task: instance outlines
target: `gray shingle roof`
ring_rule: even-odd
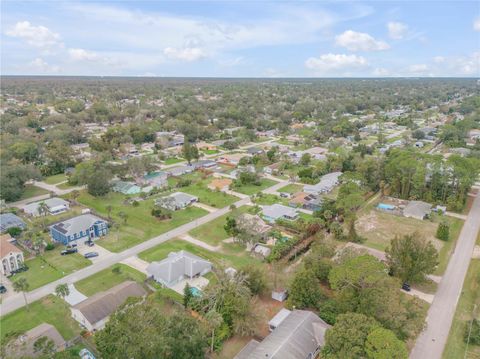
[[[295,218],[297,216],[297,212],[295,209],[279,204],[275,204],[268,206],[264,206],[262,211],[263,215],[274,219],[285,217]]]
[[[5,213],[0,215],[0,229],[2,233],[10,228],[17,227],[24,229],[26,228],[26,225],[24,221],[13,213]]]
[[[28,204],[23,207],[24,212],[28,214],[35,215],[39,215],[39,207],[42,202],[46,204],[49,209],[51,209],[55,207],[64,206],[68,207],[69,206],[69,202],[61,198],[53,197],[55,198],[49,198],[42,201],[39,201]]]
[[[339,178],[342,174],[342,172],[332,172],[321,177],[321,181],[314,185],[308,185],[304,186],[304,192],[313,193],[317,193],[328,192],[330,191],[338,184]]]
[[[418,219],[423,219],[426,215],[430,214],[432,205],[428,203],[421,201],[410,201],[406,206],[404,209],[403,213],[405,217],[412,217]]]
[[[272,359],[306,359],[310,353],[316,353],[317,349],[323,346],[325,333],[330,326],[312,312],[300,310],[293,310],[281,323],[276,329],[261,342],[257,344],[251,342],[247,345],[248,350],[243,350],[235,356],[235,359],[263,359],[267,358]]]

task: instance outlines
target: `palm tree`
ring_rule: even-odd
[[[44,241],[43,237],[39,236],[37,236],[33,241],[33,247],[37,255],[41,254],[40,253],[40,250],[44,242]]]
[[[29,288],[29,284],[25,278],[20,278],[20,279],[14,282],[13,283],[13,287],[14,291],[18,293],[21,292],[23,293],[25,303],[27,311],[29,310],[28,303],[26,295],[26,291],[27,292]]]
[[[212,333],[211,340],[211,345],[210,349],[212,353],[214,350],[215,330],[219,328],[223,322],[223,318],[220,313],[219,313],[214,309],[212,309],[205,314],[204,318],[206,319],[208,328],[211,332]]]
[[[39,214],[43,217],[42,224],[44,230],[46,227],[45,217],[46,217],[49,212],[49,208],[45,202],[43,200],[38,206],[38,210]]]
[[[107,205],[106,208],[108,215],[109,220],[111,220],[111,213],[113,209],[114,208],[110,205]]]
[[[60,284],[56,286],[55,290],[55,294],[63,299],[70,294],[70,291],[68,286],[65,282],[64,284]]]
[[[73,201],[76,203],[76,199],[80,196],[80,192],[77,190],[73,190],[75,191],[72,191],[70,195]]]

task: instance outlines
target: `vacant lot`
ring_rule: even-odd
[[[171,158],[168,158],[163,161],[165,165],[171,165],[177,163],[179,163],[185,161],[184,159],[173,157],[169,157]]]
[[[441,275],[445,270],[451,253],[454,247],[460,231],[463,225],[463,221],[459,219],[445,216],[441,218],[435,217],[433,221],[413,219],[382,212],[373,209],[365,213],[356,221],[356,228],[359,234],[366,239],[365,245],[383,251],[389,246],[391,240],[397,236],[401,236],[416,232],[428,240],[432,242],[439,252],[439,266],[434,274]],[[446,242],[437,239],[435,236],[438,224],[442,220],[447,220],[450,224],[450,240]]]
[[[303,190],[303,186],[296,184],[288,184],[288,185],[279,189],[278,192],[282,192],[294,194],[293,193],[301,192]]]
[[[226,218],[230,216],[235,216],[239,214],[244,213],[252,207],[247,206],[243,206],[238,208],[231,212],[219,217],[214,220],[200,226],[196,228],[189,232],[192,236],[202,241],[215,246],[221,243],[223,240],[228,238],[229,236],[224,229],[224,226],[226,222]]]
[[[50,193],[48,191],[42,188],[32,185],[26,185],[24,191],[19,199],[20,200],[22,200],[38,196]]]
[[[474,315],[475,304],[476,306],[475,318],[479,319],[480,303],[480,259],[472,259],[469,268],[455,314],[447,343],[442,358],[447,359],[465,358],[472,359],[480,358],[480,346],[469,345],[468,350],[464,339],[464,333]]]
[[[47,251],[41,256],[36,257],[25,261],[26,265],[30,268],[27,271],[16,274],[12,277],[10,279],[14,282],[21,278],[25,278],[30,285],[29,289],[32,290],[63,277],[91,264],[91,262],[78,253],[64,256],[60,255],[61,248],[57,248],[51,251]]]
[[[236,187],[233,188],[234,191],[248,195],[256,194],[257,193],[267,188],[272,186],[278,182],[268,179],[262,178],[260,182],[260,185],[257,186],[252,184],[248,185],[244,185]]]
[[[172,218],[167,220],[158,220],[151,215],[151,210],[155,204],[153,199],[139,202],[137,206],[125,203],[125,196],[118,193],[112,193],[100,198],[96,198],[83,191],[77,201],[91,208],[101,215],[108,217],[110,212],[111,219],[120,225],[118,229],[111,228],[109,235],[105,238],[97,242],[110,251],[118,252],[122,251],[146,240],[166,232],[207,214],[208,212],[200,208],[192,207],[172,213]],[[126,221],[118,214],[122,212],[127,216]],[[109,206],[111,206],[111,210],[109,212]]]
[[[66,175],[62,173],[60,174],[59,174],[47,177],[42,180],[45,182],[45,183],[54,185],[65,181],[67,180],[67,177],[65,176]]]
[[[0,324],[0,338],[3,340],[7,334],[14,332],[24,332],[33,328],[44,322],[51,324],[55,327],[66,340],[71,339],[80,333],[80,328],[76,322],[71,317],[71,313],[68,305],[61,299],[53,295],[50,295],[40,300],[30,304],[28,310],[24,307],[1,317]]]
[[[99,292],[107,290],[127,280],[133,280],[141,283],[146,279],[146,275],[124,264],[116,264],[76,283],[75,284],[75,288],[87,296],[91,296]],[[114,268],[118,268],[119,271],[115,271]]]
[[[246,266],[255,265],[261,265],[261,262],[250,256],[244,249],[237,245],[233,244],[228,245],[225,251],[219,252],[211,252],[205,249],[180,239],[173,239],[141,253],[137,256],[142,259],[149,262],[155,261],[159,261],[166,258],[169,253],[178,251],[185,250],[193,254],[197,255],[210,261],[216,265],[231,266],[238,269]]]

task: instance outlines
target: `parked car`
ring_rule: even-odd
[[[284,192],[280,192],[280,197],[285,198],[290,198],[292,195],[290,193]]]
[[[87,258],[91,258],[99,256],[98,252],[90,252],[83,255],[85,256],[83,257]]]
[[[7,292],[7,288],[2,284],[0,284],[0,294],[3,294]]]
[[[78,252],[78,250],[75,246],[75,248],[68,248],[67,246],[67,249],[61,251],[61,255],[66,255],[76,253]]]
[[[73,243],[69,244],[65,247],[68,249],[76,248],[77,246],[77,244],[76,243]]]
[[[90,247],[94,246],[94,242],[92,240],[88,240],[84,242],[84,244],[89,246]]]
[[[402,289],[408,292],[411,291],[411,287],[410,284],[409,284],[405,282],[402,285]]]

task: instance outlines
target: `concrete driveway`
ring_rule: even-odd
[[[129,266],[147,275],[148,275],[147,270],[147,268],[150,263],[145,261],[141,259],[136,256],[132,256],[120,262],[121,263]]]
[[[13,287],[12,283],[6,276],[2,275],[1,275],[0,279],[0,283],[4,285],[6,287],[7,291],[6,293],[2,294],[0,294],[0,297],[2,301],[16,294],[13,289]]]
[[[78,250],[79,254],[84,255],[87,253],[92,252],[96,252],[99,254],[97,257],[89,258],[89,260],[93,263],[97,263],[104,260],[105,259],[113,256],[114,254],[103,247],[98,245],[95,245],[91,247],[88,246],[83,243],[79,243],[78,248]]]

